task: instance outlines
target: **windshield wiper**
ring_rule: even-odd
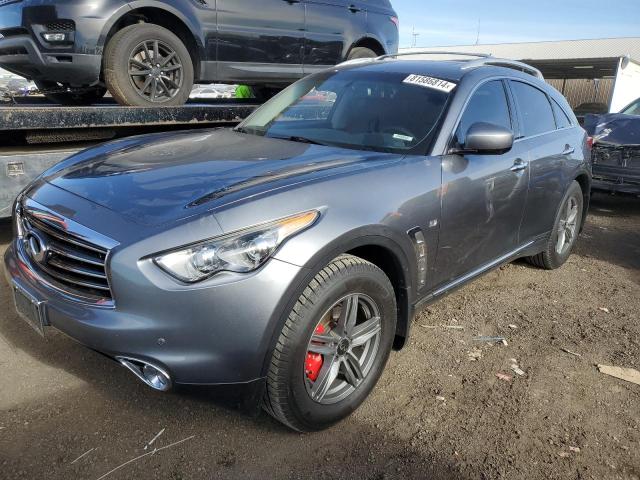
[[[328,144],[312,139],[306,137],[300,136],[272,136],[269,138],[273,138],[303,143],[305,143],[317,145],[328,146]]]

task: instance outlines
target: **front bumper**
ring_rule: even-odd
[[[126,285],[115,285],[116,305],[107,307],[80,303],[47,286],[27,255],[20,239],[15,239],[4,255],[5,274],[10,284],[17,286],[33,298],[44,302],[48,324],[90,348],[113,358],[121,356],[148,362],[166,370],[175,384],[246,384],[262,378],[265,359],[270,352],[272,339],[280,325],[283,313],[280,306],[302,268],[273,259],[255,273],[227,279],[207,286],[199,285],[177,289],[167,289],[162,287],[166,282],[175,283],[159,271],[154,281],[144,283],[145,274],[127,273],[130,283]],[[117,293],[126,291],[125,299],[120,304]]]
[[[33,39],[28,35],[20,35],[11,37],[0,39],[0,67],[29,79],[40,81],[58,82],[76,86],[91,85],[97,83],[100,77],[101,61],[101,55],[81,54],[70,53],[65,51],[45,53],[41,51]]]

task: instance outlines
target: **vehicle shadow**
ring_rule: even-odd
[[[575,254],[604,261],[629,269],[640,270],[640,198],[629,195],[612,195],[594,191],[586,224],[577,244]]]

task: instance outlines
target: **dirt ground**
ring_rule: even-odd
[[[0,280],[0,478],[93,479],[327,478],[532,479],[640,479],[640,386],[598,373],[596,363],[640,368],[640,199],[600,194],[594,198],[589,219],[576,252],[562,269],[548,273],[519,262],[503,267],[431,306],[416,319],[410,344],[401,352],[393,354],[382,378],[371,397],[353,416],[326,432],[301,435],[292,433],[264,414],[253,419],[213,392],[197,391],[157,394],[139,383],[128,371],[53,331],[43,340],[14,315],[9,287]],[[493,345],[472,340],[476,335],[505,336],[509,345]],[[0,253],[9,242],[8,223],[0,224]],[[111,470],[155,448],[159,449],[105,476]],[[513,357],[526,375],[514,375],[510,366]],[[164,433],[145,451],[144,446],[162,429]],[[496,377],[496,372],[511,375],[510,382]]]

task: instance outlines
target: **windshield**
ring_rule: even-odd
[[[397,153],[405,153],[423,142],[430,141],[454,84],[442,81],[449,92],[428,85],[439,79],[389,72],[373,72],[355,69],[353,70],[331,71],[312,76],[297,82],[263,105],[237,127],[238,131],[258,135],[304,142],[358,149]],[[422,83],[413,81],[417,77]]]

